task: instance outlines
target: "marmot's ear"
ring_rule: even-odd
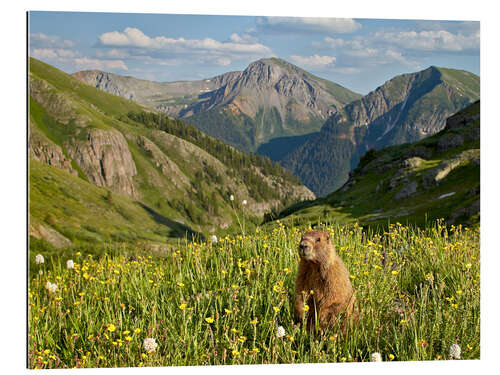
[[[330,235],[328,232],[326,235],[326,239],[327,241],[330,240]]]

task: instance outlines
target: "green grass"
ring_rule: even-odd
[[[362,313],[359,321],[345,332],[332,327],[323,333],[310,333],[292,321],[292,299],[298,260],[296,248],[304,228],[286,228],[278,222],[270,231],[222,238],[217,244],[179,241],[169,252],[150,254],[138,247],[57,250],[35,246],[30,253],[29,308],[28,314],[29,338],[29,368],[49,368],[196,365],[368,361],[371,353],[378,351],[386,361],[447,359],[450,345],[456,343],[462,347],[462,359],[478,359],[480,351],[479,270],[479,229],[447,228],[437,221],[424,229],[394,225],[379,233],[364,231],[358,226],[322,225],[318,227],[329,231],[340,255],[348,267]],[[154,338],[158,346],[154,352],[147,353],[143,346],[144,338]],[[45,256],[45,264],[37,265],[34,261],[37,251]],[[276,338],[277,325],[284,326],[286,337]],[[59,286],[54,294],[44,287],[48,281]],[[66,269],[67,259],[75,260],[75,269]]]

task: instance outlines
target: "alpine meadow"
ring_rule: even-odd
[[[480,269],[480,115],[479,22],[276,17],[49,12],[28,12],[28,167],[27,369],[46,369],[459,360],[481,359]],[[72,30],[86,24],[86,37]],[[340,300],[353,307],[352,317]],[[348,294],[341,296],[343,285],[348,285]]]

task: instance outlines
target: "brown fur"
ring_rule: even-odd
[[[328,327],[333,327],[340,316],[350,319],[356,319],[358,311],[355,305],[355,298],[348,271],[343,262],[336,252],[335,247],[331,242],[328,233],[321,231],[308,231],[303,236],[299,245],[300,261],[295,286],[295,316],[297,321],[302,321],[304,314],[304,302],[310,307],[307,316],[307,327],[312,330],[315,326],[316,318],[319,326],[322,330]],[[345,320],[340,324],[345,327]],[[309,293],[312,289],[313,294]]]

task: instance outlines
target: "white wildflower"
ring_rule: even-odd
[[[374,362],[382,362],[382,358],[380,353],[379,352],[375,352],[371,354],[371,361]]]
[[[49,292],[53,293],[57,290],[58,286],[56,284],[52,283],[49,281],[47,281],[46,286],[46,290],[47,288]]]
[[[212,244],[216,244],[218,241],[218,239],[216,235],[212,235],[210,238],[210,240]]]
[[[74,261],[70,259],[70,260],[67,261],[66,266],[67,264],[67,269],[74,269]]]
[[[449,355],[451,359],[460,359],[461,353],[461,349],[459,345],[457,344],[452,344],[450,347],[449,351]]]
[[[244,206],[247,205],[247,200],[243,200],[242,203]]]
[[[43,270],[40,269],[39,272],[40,275],[43,275]]]
[[[234,201],[234,195],[230,195],[230,200],[233,201]]]
[[[43,255],[39,254],[37,254],[35,258],[36,265],[37,264],[42,264],[44,263],[44,259]]]
[[[155,351],[158,345],[155,340],[154,338],[145,338],[143,342],[143,345],[146,352],[150,353]]]
[[[281,338],[285,336],[286,334],[286,332],[283,326],[278,326],[277,329],[276,334],[277,338]]]

